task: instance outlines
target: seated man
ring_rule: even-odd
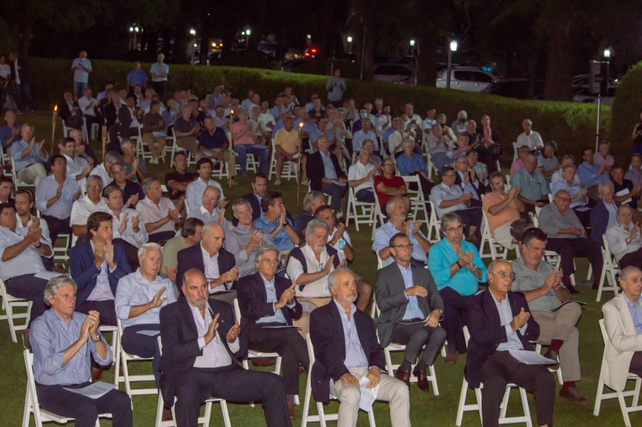
[[[241,196],[241,197],[249,202],[252,210],[252,221],[253,221],[260,217],[262,213],[261,206],[261,199],[267,194],[268,180],[267,176],[264,174],[259,172],[252,175],[251,184],[252,192]],[[233,224],[235,227],[238,223],[237,218],[233,218]]]
[[[634,222],[639,225],[642,224],[642,214],[638,211],[639,201],[642,195],[642,185],[635,185],[629,180],[624,178],[625,169],[621,164],[614,164],[611,168],[611,180],[614,186],[614,201],[625,204],[633,208]]]
[[[136,97],[132,94],[125,94],[125,102],[118,110],[118,119],[120,123],[120,138],[124,140],[128,139],[132,136],[137,136],[139,124],[142,120],[143,112],[136,105]],[[111,140],[114,141],[112,132]]]
[[[556,142],[551,140],[546,143],[542,155],[538,156],[538,169],[542,174],[545,178],[547,184],[551,185],[551,177],[556,171],[560,169],[560,165],[558,160],[555,154],[558,149]]]
[[[322,192],[328,194],[332,197],[332,206],[335,212],[341,212],[341,200],[344,195],[347,188],[347,178],[340,167],[336,156],[329,151],[329,142],[327,136],[321,136],[317,141],[319,151],[309,156],[307,163],[307,174],[311,182],[310,189]]]
[[[174,157],[173,164],[173,170],[165,174],[165,185],[168,191],[171,200],[175,202],[177,208],[182,216],[186,216],[185,212],[185,194],[188,185],[199,177],[199,175],[195,173],[187,171],[187,155],[183,152],[177,152]]]
[[[36,197],[36,207],[41,212],[42,218],[48,223],[51,240],[54,245],[59,234],[71,234],[70,217],[73,203],[82,195],[78,184],[76,180],[66,176],[67,165],[66,160],[62,155],[57,154],[52,157],[52,164],[51,168],[53,174],[45,177],[37,188]]]
[[[563,180],[563,170],[564,166],[571,164],[575,166],[575,157],[569,154],[565,154],[562,158],[559,168],[551,177],[551,184],[553,185],[558,181]],[[580,180],[576,173],[573,179],[573,185],[577,184],[581,185]]]
[[[93,159],[90,158],[91,162],[89,162],[83,157],[77,154],[77,144],[75,139],[69,137],[62,139],[63,143],[58,144],[61,153],[65,158],[67,162],[67,176],[77,181],[79,185],[86,185],[86,180],[93,168]]]
[[[16,201],[10,196],[13,192],[13,181],[11,177],[7,176],[0,176],[0,203],[7,203],[12,204]]]
[[[393,263],[394,259],[391,255],[390,239],[398,233],[403,233],[408,236],[413,246],[412,253],[412,264],[419,267],[424,267],[426,264],[427,255],[431,245],[421,231],[421,221],[414,221],[407,219],[408,213],[407,205],[404,198],[400,196],[395,196],[387,201],[385,208],[389,221],[375,231],[375,239],[372,246],[372,250],[381,259],[383,268]]]
[[[428,268],[431,272],[438,290],[443,301],[445,314],[442,324],[447,333],[448,347],[448,353],[444,361],[448,364],[456,364],[459,355],[466,353],[466,345],[462,331],[466,300],[479,290],[479,283],[486,281],[486,267],[475,246],[463,239],[463,219],[456,213],[448,213],[441,219],[441,233],[444,237],[431,247],[428,257]]]
[[[252,275],[256,273],[255,256],[258,250],[265,246],[270,247],[275,246],[272,236],[264,230],[255,228],[252,220],[253,214],[253,210],[248,199],[241,198],[234,202],[232,206],[233,214],[238,221],[237,225],[233,229],[226,233],[225,245],[225,249],[229,252],[234,255],[239,271],[239,278]]]
[[[299,130],[294,130],[294,121],[292,117],[285,117],[283,120],[283,127],[276,132],[274,140],[274,145],[277,163],[276,178],[275,185],[281,185],[281,177],[285,161],[298,162],[298,158],[299,149],[298,145],[299,137]],[[307,156],[302,153],[303,157],[301,158],[302,174],[303,182],[307,181],[307,172],[306,164]]]
[[[41,242],[42,232],[41,227],[31,227],[26,236],[21,235],[17,233],[17,222],[15,206],[4,202],[0,207],[0,278],[4,282],[8,294],[17,298],[22,298],[33,302],[30,314],[30,323],[43,313],[46,309],[43,299],[43,293],[47,280],[35,277],[37,273],[47,271],[40,256],[50,257],[53,253],[51,247]],[[28,338],[28,332],[24,333]]]
[[[239,280],[238,301],[242,316],[241,327],[248,339],[248,348],[264,352],[275,352],[283,357],[283,374],[290,418],[295,420],[294,405],[294,396],[299,394],[299,363],[307,370],[309,366],[309,358],[305,341],[295,328],[277,329],[270,327],[287,325],[292,326],[293,319],[299,319],[303,312],[301,305],[295,298],[295,285],[289,279],[276,275],[279,264],[279,252],[272,246],[261,246],[255,254],[254,259],[256,272]]]
[[[527,157],[532,152],[528,146],[523,146],[518,148],[518,158],[512,162],[510,170],[510,178],[512,179],[519,170],[523,169],[525,165],[525,161]]]
[[[511,233],[512,225],[514,222],[520,220],[522,212],[526,209],[518,196],[520,189],[514,187],[508,192],[505,191],[504,175],[500,172],[493,172],[490,177],[490,185],[491,192],[487,193],[482,202],[482,207],[486,214],[491,235],[495,240],[499,244],[510,249],[514,249],[516,243]]]
[[[603,263],[601,248],[599,244],[586,238],[585,230],[574,211],[569,208],[571,198],[568,192],[560,189],[555,196],[553,202],[542,209],[539,215],[539,225],[541,229],[548,237],[546,249],[554,251],[560,255],[560,262],[564,277],[564,285],[572,294],[579,292],[571,285],[569,276],[575,272],[574,257],[587,257],[592,265],[594,273],[593,289],[598,289]]]
[[[182,279],[182,293],[177,302],[162,309],[160,315],[161,338],[164,349],[161,362],[161,391],[166,405],[171,407],[176,399],[176,420],[179,427],[196,426],[202,402],[211,397],[221,398],[236,402],[262,402],[267,425],[271,427],[290,427],[291,423],[286,402],[283,379],[272,373],[247,370],[242,368],[239,360],[247,354],[247,339],[243,336],[230,306],[222,302],[208,298],[208,287],[205,276],[197,269],[189,269]]]
[[[637,153],[632,155],[631,161],[630,168],[625,174],[624,178],[629,180],[635,185],[642,185],[642,155]]]
[[[527,146],[532,151],[542,151],[544,148],[544,144],[542,139],[539,133],[535,131],[532,131],[532,121],[529,119],[524,119],[522,122],[522,127],[524,132],[517,137],[516,142],[516,147],[519,148],[523,146]]]
[[[365,140],[370,140],[375,142],[375,150],[378,151],[378,143],[374,141],[378,141],[377,136],[373,130],[371,130],[372,124],[368,117],[367,113],[366,116],[360,120],[361,125],[361,129],[354,132],[352,142],[353,148],[353,152],[359,153],[362,147]]]
[[[395,175],[395,162],[390,158],[383,161],[382,166],[382,174],[374,176],[374,189],[379,202],[381,211],[385,213],[387,203],[392,197],[399,196],[405,196],[407,193],[405,182],[402,177]],[[410,210],[411,202],[409,197],[403,197],[407,210]]]
[[[181,106],[181,113],[180,117],[176,118],[173,124],[173,129],[177,146],[189,152],[194,156],[196,160],[200,160],[204,155],[200,151],[197,139],[201,131],[200,126],[192,117],[192,107],[188,104]]]
[[[441,126],[432,126],[430,129],[430,134],[426,137],[426,142],[429,148],[430,157],[432,162],[439,171],[443,166],[448,166],[452,163],[454,144],[446,135],[443,135]]]
[[[212,222],[217,222],[226,229],[229,229],[225,217],[225,208],[229,202],[225,199],[221,200],[220,195],[220,191],[218,187],[209,184],[205,189],[202,195],[201,205],[193,207],[190,211],[188,218],[198,218],[205,224]]]
[[[611,172],[613,167],[615,163],[615,159],[610,153],[610,142],[605,140],[600,140],[598,147],[598,151],[594,155],[594,159],[595,163],[607,165],[607,172]]]
[[[33,184],[37,189],[41,180],[48,175],[43,164],[47,160],[49,156],[46,150],[45,141],[37,142],[34,135],[35,129],[32,124],[24,123],[21,129],[21,139],[13,142],[11,146],[11,155],[14,161],[15,169],[14,173],[17,173],[17,177],[26,184]]]
[[[212,294],[236,289],[236,282],[239,273],[236,265],[234,256],[222,247],[225,236],[223,228],[220,224],[213,222],[203,226],[202,233],[202,238],[200,244],[189,247],[178,252],[177,259],[178,260],[176,282],[177,288],[180,289],[183,285],[183,274],[192,267],[204,272],[208,285],[209,293]]]
[[[520,246],[521,256],[511,262],[515,278],[511,290],[515,292],[522,292],[525,296],[533,317],[540,326],[540,334],[535,342],[549,346],[545,357],[559,362],[554,368],[561,366],[564,383],[559,395],[573,403],[584,404],[588,402],[579,392],[575,383],[581,380],[579,353],[579,333],[576,326],[582,313],[581,305],[574,303],[562,304],[570,301],[570,292],[562,285],[563,272],[548,262],[542,259],[546,245],[546,236],[540,229],[533,228],[526,231]]]
[[[113,177],[111,174],[111,166],[116,163],[120,164],[122,161],[122,155],[117,151],[109,151],[104,158],[104,162],[96,167],[91,171],[90,176],[99,176],[102,180],[102,184],[103,188],[112,183]]]
[[[135,183],[141,183],[147,176],[147,169],[145,160],[143,156],[137,156],[136,142],[128,139],[123,139],[121,143],[122,159],[121,163],[125,170],[126,179]]]
[[[138,260],[138,251],[141,246],[148,242],[148,235],[146,230],[140,221],[140,215],[135,209],[124,207],[123,195],[121,190],[117,187],[109,186],[104,190],[104,197],[107,203],[107,209],[104,211],[113,216],[112,229],[113,227],[113,243],[123,248],[131,268],[135,270],[139,267]]]
[[[351,239],[345,227],[345,223],[337,223],[333,210],[329,205],[323,205],[316,210],[315,218],[323,221],[328,225],[329,231],[329,240],[327,245],[336,248],[340,261],[345,261],[346,265],[353,263],[355,258],[355,252],[352,246]],[[372,300],[373,286],[360,276],[354,273],[358,291],[358,298],[355,304],[360,310],[366,312]]]
[[[68,128],[81,129],[83,125],[83,115],[78,102],[74,100],[74,96],[69,90],[63,93],[63,100],[58,105],[59,116]]]
[[[574,164],[567,164],[561,168],[562,175],[562,179],[555,181],[552,186],[552,193],[554,197],[558,191],[563,190],[567,191],[571,198],[571,202],[570,207],[574,210],[581,222],[586,227],[590,227],[591,206],[592,206],[596,203],[587,197],[587,189],[581,187],[579,180],[576,180],[576,169]]]
[[[606,164],[599,164],[594,162],[594,152],[593,148],[587,147],[582,150],[584,162],[577,167],[577,172],[583,187],[588,190],[588,195],[592,200],[599,201],[599,196],[598,185],[602,182],[610,179]]]
[[[247,161],[246,163],[247,154],[254,155],[258,155],[260,160],[260,172],[267,173],[268,160],[267,156],[268,150],[268,146],[256,144],[256,132],[253,125],[249,121],[249,115],[247,111],[241,111],[238,116],[239,120],[233,124],[231,132],[233,132],[233,149],[238,154],[240,166],[242,174],[247,174]]]
[[[437,217],[442,218],[445,214],[453,212],[463,218],[463,223],[467,228],[466,239],[479,247],[481,240],[480,228],[482,219],[481,204],[478,202],[472,202],[473,193],[465,193],[460,186],[455,185],[456,173],[453,167],[445,166],[441,171],[442,182],[431,190],[431,200],[435,206]]]
[[[116,326],[116,315],[114,303],[118,285],[120,280],[132,272],[124,250],[121,246],[113,245],[112,215],[104,212],[96,212],[89,216],[87,223],[89,241],[75,246],[70,250],[70,273],[77,284],[77,310],[82,313],[89,314],[91,310],[99,311],[102,315],[103,323],[112,326]]]
[[[509,291],[515,276],[509,262],[504,260],[495,260],[488,266],[488,277],[489,289],[481,292],[468,299],[466,303],[466,323],[470,332],[465,378],[471,388],[479,388],[482,383],[482,422],[485,427],[495,427],[499,425],[500,407],[507,384],[512,383],[533,393],[535,398],[538,425],[549,427],[553,422],[553,409],[555,398],[555,381],[552,375],[544,365],[527,365],[512,357],[510,352],[522,350],[534,351],[530,341],[539,338],[539,325],[531,314],[525,297],[522,293]]]
[[[623,292],[602,306],[602,310],[604,317],[604,324],[610,341],[606,346],[605,353],[606,367],[604,381],[607,386],[618,392],[622,391],[626,388],[628,374],[632,373],[642,377],[642,309],[640,303],[640,296],[642,289],[642,271],[634,266],[628,266],[621,271],[619,283]]]
[[[614,188],[613,184],[610,180],[601,182],[598,186],[598,192],[601,200],[591,209],[591,214],[590,218],[591,228],[590,240],[600,245],[603,243],[603,236],[608,228],[616,224],[617,209],[621,203],[614,201]]]
[[[458,157],[455,162],[455,185],[459,185],[464,193],[471,193],[473,198],[471,200],[471,206],[481,206],[481,195],[485,193],[485,187],[481,180],[478,178],[476,170],[469,168],[468,156],[475,151],[471,151],[466,157]]]
[[[374,192],[374,177],[377,173],[377,169],[369,163],[372,156],[370,148],[366,145],[360,150],[358,160],[348,169],[348,183],[351,188],[353,188],[355,199],[360,202],[369,203],[375,203]]]
[[[327,245],[329,230],[327,223],[317,219],[312,219],[306,227],[306,245],[292,249],[289,255],[286,268],[288,277],[297,285],[295,289],[298,302],[302,303],[303,315],[293,323],[301,328],[301,335],[305,336],[309,331],[309,323],[310,313],[317,308],[329,303],[331,299],[327,279],[329,273],[340,266],[344,266],[345,262],[340,260],[336,249]]]
[[[415,144],[414,140],[405,138],[402,143],[403,152],[397,159],[397,167],[401,176],[418,176],[420,181],[423,194],[426,201],[430,199],[430,192],[434,186],[434,183],[427,178],[427,169],[422,155],[414,152]],[[418,190],[416,183],[411,183],[408,188],[414,191]]]
[[[300,236],[295,230],[292,222],[287,216],[287,212],[282,199],[282,195],[277,192],[270,192],[261,199],[262,216],[256,219],[253,224],[256,228],[264,230],[271,236],[278,250],[282,252],[291,250],[300,243]]]
[[[618,206],[616,218],[617,222],[606,230],[605,236],[611,253],[616,259],[620,268],[622,269],[632,265],[641,268],[642,266],[642,241],[639,227],[632,221],[633,215],[633,209],[627,205]]]
[[[418,387],[425,392],[429,392],[429,382],[426,375],[426,369],[433,364],[446,339],[446,331],[439,326],[439,319],[444,310],[444,306],[431,274],[427,269],[411,266],[412,252],[412,244],[405,234],[397,233],[390,240],[390,253],[396,262],[377,271],[376,280],[376,299],[380,312],[377,322],[379,340],[382,346],[386,347],[392,342],[406,346],[403,361],[396,373],[396,377],[409,385],[411,366],[415,365],[413,374],[418,380]],[[419,353],[423,350],[422,360],[418,360]]]
[[[212,185],[218,187],[220,191],[220,197],[224,198],[224,193],[220,184],[217,182],[211,179],[211,176],[213,168],[213,164],[211,160],[207,158],[202,158],[196,162],[196,169],[198,174],[198,178],[194,180],[187,185],[185,193],[187,206],[190,211],[201,205],[203,192],[208,185]]]
[[[120,279],[117,288],[115,302],[116,313],[121,323],[123,330],[121,341],[122,348],[128,353],[147,358],[153,357],[153,371],[157,387],[160,388],[160,355],[157,343],[157,337],[137,332],[142,331],[160,331],[160,312],[162,308],[176,301],[177,297],[175,287],[169,279],[158,276],[162,260],[162,249],[157,243],[146,243],[139,251],[139,259],[140,269]]]
[[[117,187],[122,191],[124,200],[126,201],[127,207],[135,208],[140,200],[144,199],[145,195],[140,184],[137,183],[126,178],[125,167],[120,163],[111,164],[110,170],[114,180],[104,188],[113,187]]]
[[[201,133],[198,140],[200,151],[209,158],[219,161],[229,161],[229,141],[226,133],[222,128],[216,127],[213,117],[204,117],[204,129]]]
[[[30,341],[33,349],[34,378],[38,386],[38,399],[41,408],[61,416],[75,418],[75,426],[95,426],[99,414],[111,413],[113,426],[133,426],[131,399],[125,392],[114,389],[98,398],[92,398],[69,390],[69,384],[76,384],[73,389],[84,388],[91,385],[90,367],[92,358],[101,365],[109,365],[113,357],[112,351],[98,331],[101,320],[101,312],[92,310],[87,316],[75,311],[77,285],[70,276],[60,276],[50,280],[46,285],[44,293],[47,303],[52,307],[33,323]]]
[[[149,242],[163,242],[168,240],[175,236],[177,226],[181,218],[175,206],[171,200],[162,196],[162,189],[160,183],[156,178],[148,177],[143,182],[141,186],[144,192],[146,197],[138,202],[136,209],[140,214],[141,219],[147,231]]]
[[[160,113],[160,105],[159,101],[151,101],[149,108],[149,112],[143,116],[142,123],[143,126],[142,133],[143,142],[147,144],[151,154],[150,164],[159,164],[159,157],[163,157],[163,151],[166,144],[167,136],[165,132],[165,123]]]
[[[311,325],[310,337],[312,341],[316,360],[312,369],[312,391],[317,402],[328,402],[330,393],[338,398],[340,402],[338,417],[339,425],[356,427],[361,395],[360,383],[364,377],[368,380],[366,387],[378,387],[377,400],[389,401],[391,426],[395,427],[410,426],[410,406],[409,389],[403,382],[382,373],[385,369],[384,355],[376,336],[372,320],[369,316],[356,308],[353,303],[357,297],[355,280],[350,270],[346,268],[340,268],[331,273],[328,278],[329,287],[334,301],[314,311],[310,319]]]
[[[31,191],[24,189],[19,189],[16,193],[15,203],[16,217],[17,220],[16,233],[22,236],[26,237],[31,230],[40,228],[42,232],[40,239],[40,244],[47,246],[52,250],[51,255],[47,256],[42,255],[41,257],[43,264],[47,270],[52,271],[56,268],[53,261],[53,245],[49,233],[48,223],[43,219],[31,214],[34,204],[34,200]]]
[[[176,279],[178,263],[178,253],[182,250],[193,246],[200,243],[202,231],[204,225],[202,221],[196,218],[187,218],[179,234],[167,242],[163,248],[163,261],[161,268],[160,275],[168,278],[175,283]]]
[[[319,207],[326,204],[325,195],[320,191],[315,191],[313,190],[307,193],[303,199],[302,213],[297,215],[294,219],[294,228],[300,235],[304,237],[305,229],[310,220],[314,219],[314,215]]]
[[[548,203],[548,195],[550,191],[549,187],[543,175],[537,169],[538,156],[529,153],[525,160],[525,167],[518,171],[511,179],[511,187],[519,187],[521,190],[518,196],[528,210],[534,212],[536,207],[541,207]]]
[[[73,234],[77,237],[87,233],[87,220],[90,215],[95,212],[104,212],[107,207],[106,201],[102,196],[102,179],[97,175],[90,175],[87,179],[86,189],[88,194],[76,200],[73,204],[70,217],[70,223]]]

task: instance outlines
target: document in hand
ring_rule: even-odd
[[[376,399],[380,384],[373,388],[367,388],[367,384],[371,381],[365,376],[360,379],[360,387],[361,397],[359,405],[360,409],[366,412],[370,412],[372,406]]]
[[[79,388],[69,388],[65,387],[64,389],[71,392],[75,393],[80,394],[89,398],[95,400],[100,398],[117,387],[115,385],[98,381],[100,382],[95,382],[85,387]]]
[[[159,330],[141,330],[136,332],[136,333],[139,334],[146,336],[153,337],[157,336],[161,333],[160,332]]]
[[[545,357],[538,353],[534,351],[524,350],[509,350],[510,355],[515,359],[520,362],[527,365],[552,365],[558,363],[551,359]]]

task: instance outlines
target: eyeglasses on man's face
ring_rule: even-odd
[[[500,278],[505,279],[509,279],[510,281],[514,281],[516,277],[516,275],[514,272],[498,271],[492,271],[494,272],[490,272],[490,274],[497,274]]]
[[[413,248],[413,246],[410,242],[409,244],[405,244],[393,246],[395,248],[399,248],[409,250]]]

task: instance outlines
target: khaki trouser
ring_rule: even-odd
[[[411,427],[409,413],[410,409],[409,394],[409,389],[404,382],[383,373],[380,376],[379,389],[377,393],[377,400],[389,401],[391,426],[395,427]],[[336,381],[330,380],[330,391],[332,395],[337,397],[340,402],[338,417],[338,427],[355,427],[357,423],[361,393],[359,388],[354,386],[342,386],[342,379]],[[359,381],[369,372],[367,367],[349,368],[350,373],[356,377]]]
[[[321,298],[304,298],[297,298],[297,302],[301,303],[303,310],[302,316],[298,320],[294,320],[293,324],[301,328],[299,332],[305,338],[306,334],[309,333],[309,327],[310,313],[316,308],[318,308],[328,304],[332,299],[331,297]]]
[[[41,180],[47,176],[44,165],[39,162],[30,165],[19,170],[17,173],[18,178],[22,181],[27,184],[34,184],[37,189]]]
[[[143,133],[143,141],[147,144],[152,155],[152,158],[155,159],[161,156],[166,143],[166,138],[156,136],[152,133]],[[158,144],[158,147],[155,145]]]
[[[199,149],[199,145],[196,141],[196,138],[192,136],[186,136],[184,137],[176,138],[176,144],[180,147],[191,153],[194,157],[196,161],[200,160],[201,158],[206,157]]]
[[[533,316],[540,326],[540,334],[536,342],[545,345],[550,344],[551,340],[555,339],[565,341],[559,352],[560,364],[564,381],[577,381],[581,380],[581,374],[578,349],[579,345],[579,332],[575,326],[582,312],[580,304],[571,303],[552,313],[548,311],[537,311],[533,312]]]

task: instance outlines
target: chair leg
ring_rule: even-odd
[[[224,426],[227,427],[231,427],[231,423],[226,400],[221,400],[220,403],[223,418]]]
[[[532,419],[531,417],[529,404],[528,402],[526,390],[520,387],[519,390],[520,395],[524,413],[524,415],[526,418],[526,423],[527,427],[532,427]]]
[[[618,399],[625,426],[627,427],[631,427],[631,423],[627,409],[627,408],[623,393],[620,391],[618,391],[617,394]]]

